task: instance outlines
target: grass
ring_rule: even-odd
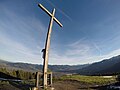
[[[105,85],[108,84],[116,82],[116,80],[115,76],[114,76],[110,78],[105,78],[101,76],[88,76],[76,75],[73,75],[69,76],[63,76],[62,75],[61,80],[75,80],[86,83],[91,84]]]
[[[54,78],[54,81],[53,86],[58,90],[74,90],[81,89],[85,88],[83,89],[88,89],[92,87],[96,87],[96,85],[100,86],[104,86],[109,84],[111,83],[115,83],[116,81],[116,80],[115,76],[109,78],[105,78],[101,76],[90,76],[74,75],[65,75],[61,77],[60,76],[60,80],[59,78],[57,79]],[[28,90],[35,85],[35,79],[31,79],[33,80],[24,80],[20,82],[4,81],[0,81],[0,90],[14,90],[12,89],[17,90],[21,90],[19,89],[24,90]]]
[[[9,83],[9,81],[0,81],[0,85],[4,84],[8,85]]]
[[[22,84],[35,85],[35,79],[32,79],[28,80],[22,80],[21,82]]]

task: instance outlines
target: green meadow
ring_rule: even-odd
[[[67,75],[69,76],[66,75],[64,76],[63,77],[62,75],[61,80],[74,80],[86,83],[91,84],[105,85],[108,84],[117,82],[116,77],[114,76],[106,78],[102,76],[91,76],[77,75]]]

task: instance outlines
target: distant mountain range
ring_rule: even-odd
[[[22,69],[22,70],[35,72],[38,71],[42,71],[43,66],[41,65],[35,64],[21,63],[15,63],[2,60],[0,60],[0,68],[16,69]],[[50,65],[48,66],[51,71],[58,72],[62,72],[76,70],[81,69],[89,65],[90,64],[86,64],[82,65]]]
[[[103,60],[99,62],[96,62],[91,64],[75,65],[49,65],[49,69],[53,71],[54,72],[58,72],[71,73],[75,73],[87,75],[96,75],[107,74],[120,73],[120,54],[119,56],[113,57],[109,59]],[[41,71],[43,66],[41,65],[36,64],[20,63],[14,63],[6,61],[0,60],[0,67],[3,67],[1,68],[5,67],[11,69],[21,69],[23,70],[36,72],[37,71]]]
[[[119,56],[113,57],[112,58],[103,60],[99,62],[96,62],[84,68],[73,71],[81,74],[90,75],[97,75],[104,74],[102,75],[113,74],[120,73],[120,54]]]

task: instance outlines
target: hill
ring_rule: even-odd
[[[99,62],[96,62],[84,68],[76,70],[77,71],[73,71],[81,74],[90,75],[96,75],[105,74],[103,75],[108,74],[112,74],[119,73],[120,71],[120,54],[119,56],[113,57],[109,59],[103,60]]]
[[[27,71],[31,71],[36,72],[37,71],[41,71],[43,66],[41,65],[35,64],[21,63],[15,63],[2,60],[0,60],[0,67],[3,68],[16,69],[21,69]],[[84,65],[50,65],[48,66],[50,70],[54,71],[55,72],[63,72],[68,71],[81,69],[89,65],[90,64],[86,64]]]
[[[40,71],[42,67],[42,65],[33,64],[23,63],[15,63],[2,60],[0,60],[0,68],[5,68],[19,70],[32,71]]]
[[[56,72],[71,73],[76,73],[84,75],[103,75],[120,73],[120,54],[119,56],[113,57],[112,58],[103,60],[99,62],[92,63],[92,64],[76,65],[50,65],[48,66],[50,70],[54,71],[52,72]],[[41,71],[43,66],[41,65],[36,64],[20,63],[15,63],[2,60],[0,60],[0,67],[2,67],[3,69],[3,67],[11,69],[21,69],[23,70],[36,72],[37,71]]]

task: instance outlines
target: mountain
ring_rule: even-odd
[[[119,56],[113,57],[109,59],[101,60],[103,61],[92,63],[92,64],[76,65],[50,65],[48,66],[51,71],[55,72],[72,73],[76,73],[86,75],[103,75],[120,73],[120,54]],[[42,71],[42,67],[44,66],[36,64],[20,63],[15,63],[2,60],[0,60],[0,68],[2,67],[3,69],[3,67],[11,69],[21,69],[23,70],[36,72],[37,71]]]
[[[96,62],[84,68],[76,70],[77,71],[73,71],[81,74],[89,75],[93,75],[108,74],[119,73],[120,71],[120,54],[119,56],[113,57],[112,58],[103,60],[99,62]]]
[[[48,66],[50,70],[58,72],[68,72],[74,70],[81,69],[88,66],[90,64],[85,64],[81,65],[50,65]]]
[[[0,68],[16,69],[21,69],[27,71],[31,71],[35,72],[38,71],[42,71],[42,67],[44,66],[36,64],[21,63],[15,63],[2,60],[0,60]],[[86,64],[82,65],[49,65],[48,68],[53,71],[56,72],[64,72],[74,70],[81,69],[89,65],[90,64]]]

